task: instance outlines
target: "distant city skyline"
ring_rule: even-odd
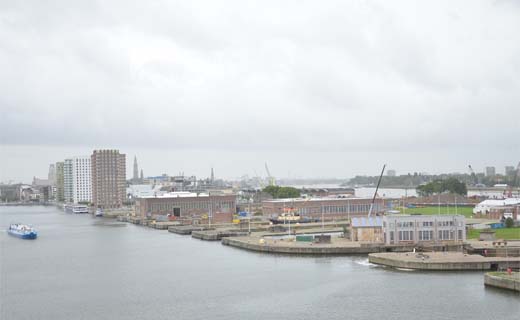
[[[133,160],[135,155],[138,159],[139,169],[143,169],[147,176],[155,176],[163,174],[176,175],[183,172],[187,175],[195,175],[199,178],[209,178],[213,166],[216,178],[225,179],[237,179],[244,175],[266,177],[264,162],[268,163],[273,175],[278,179],[283,178],[334,178],[347,179],[359,175],[378,175],[384,162],[399,175],[416,172],[426,172],[430,174],[447,173],[468,173],[467,165],[471,164],[476,172],[485,173],[485,167],[495,166],[497,174],[504,174],[506,165],[516,167],[520,159],[506,162],[507,160],[472,161],[448,156],[444,159],[437,159],[426,154],[422,158],[414,157],[416,164],[409,160],[401,159],[404,153],[386,154],[388,162],[374,157],[374,152],[368,155],[361,153],[356,154],[328,152],[324,154],[336,156],[329,158],[325,157],[321,164],[316,162],[324,155],[301,152],[297,153],[289,152],[275,156],[267,152],[265,153],[266,161],[260,154],[244,152],[234,154],[236,159],[233,163],[215,156],[225,152],[192,150],[166,150],[144,149],[140,150],[112,146],[108,148],[115,148],[128,155],[127,160],[127,177],[133,178]],[[88,155],[95,149],[87,147],[25,146],[10,147],[2,146],[2,156],[0,160],[0,182],[5,183],[11,181],[15,183],[19,182],[30,183],[34,176],[41,178],[47,177],[50,164],[75,156]],[[309,159],[306,163],[307,167],[303,166],[301,160],[298,166],[293,165],[292,159],[298,154],[304,159]],[[176,154],[184,154],[184,158],[179,159]],[[38,153],[38,158],[30,155],[34,153]],[[213,161],[208,157],[213,156]]]

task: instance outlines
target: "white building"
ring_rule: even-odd
[[[65,201],[74,203],[85,202],[91,202],[92,198],[91,175],[91,161],[89,156],[82,156],[80,157],[74,157],[70,159],[65,159],[64,164],[64,193]]]
[[[490,213],[492,209],[497,209],[499,208],[520,205],[520,198],[507,198],[505,199],[497,200],[493,199],[485,200],[481,202],[474,207],[473,212],[475,214],[486,214]]]
[[[466,240],[465,221],[465,217],[461,215],[393,215],[383,217],[383,236],[385,240],[385,244],[409,244],[455,242],[462,242]]]
[[[158,195],[161,195],[165,193],[164,191],[160,191],[161,187],[161,185],[154,185],[154,186],[147,184],[137,184],[135,185],[130,185],[126,189],[127,196],[130,198],[137,198],[150,197]]]

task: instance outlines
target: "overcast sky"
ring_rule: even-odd
[[[33,176],[47,176],[48,164],[72,156],[90,154],[93,148],[117,148],[126,154],[129,175],[134,154],[147,175],[186,173],[206,177],[213,166],[218,177],[265,174],[264,162],[268,163],[274,177],[348,177],[358,174],[376,175],[384,163],[398,172],[466,172],[468,163],[481,172],[486,165],[496,165],[498,173],[520,161],[520,4],[516,1],[244,1],[44,1],[0,0],[0,116],[1,140],[0,181],[12,180],[30,182]]]

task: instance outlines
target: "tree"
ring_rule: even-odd
[[[512,228],[514,225],[514,221],[511,217],[507,217],[509,218],[506,218],[505,223],[506,228]]]
[[[275,199],[282,198],[295,198],[300,197],[300,190],[292,187],[269,186],[268,186],[263,189],[263,192],[265,192],[269,194],[275,198]]]
[[[451,177],[447,179],[443,180],[438,179],[426,184],[418,186],[416,189],[418,194],[421,196],[430,196],[434,194],[442,193],[448,191],[448,192],[465,196],[467,193],[467,188],[465,183],[461,182],[456,178]]]

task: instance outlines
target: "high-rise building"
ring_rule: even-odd
[[[515,170],[514,166],[505,166],[505,175],[508,176],[514,176]]]
[[[99,208],[118,208],[122,206],[123,202],[126,198],[126,154],[120,154],[118,150],[94,150],[91,156],[92,188],[92,199],[95,206]]]
[[[64,198],[65,202],[77,203],[82,202],[91,202],[92,198],[91,175],[91,170],[90,157],[85,156],[69,158],[64,161],[63,171],[64,191]]]
[[[48,178],[49,182],[51,185],[55,185],[56,179],[56,177],[55,164],[50,164],[49,167]]]
[[[141,168],[140,175],[140,181],[142,184],[144,180],[144,176],[143,171]]]
[[[62,202],[65,200],[64,193],[64,162],[57,162],[55,165],[55,175],[56,195],[56,199],[58,202]]]
[[[64,183],[64,202],[71,203],[73,202],[73,168],[72,170],[73,164],[73,160],[71,159],[66,159],[65,158],[63,167]]]
[[[133,171],[133,181],[134,183],[138,181],[139,180],[138,171],[138,167],[137,160],[136,156],[134,156]]]
[[[486,167],[486,176],[491,177],[492,177],[496,175],[496,171],[494,166],[489,166],[491,167]]]

